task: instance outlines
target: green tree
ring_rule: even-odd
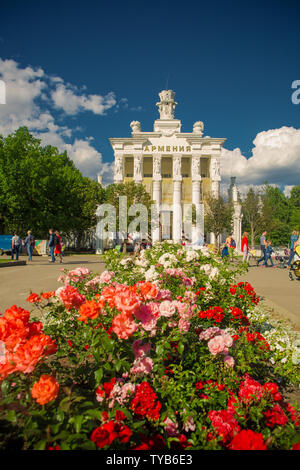
[[[290,225],[291,231],[294,230],[298,230],[300,233],[300,185],[298,185],[293,187],[290,194],[291,214]]]
[[[134,204],[141,204],[145,206],[147,210],[147,220],[145,220],[148,226],[148,231],[151,221],[151,205],[153,202],[150,195],[147,191],[144,185],[133,182],[125,182],[127,183],[115,184],[108,185],[105,191],[105,202],[109,204],[113,205],[116,210],[116,230],[119,230],[120,224],[120,196],[126,196],[127,199],[126,204],[128,226],[136,217],[139,217],[140,213],[138,212],[134,215],[129,215],[128,212],[129,208]],[[123,212],[121,215],[125,215]]]
[[[64,233],[80,230],[84,230],[95,222],[95,216],[92,212],[92,205],[96,211],[97,204],[101,201],[103,190],[94,189],[97,183],[83,177],[65,152],[61,154],[56,147],[48,146],[41,146],[41,141],[30,134],[27,128],[23,127],[5,138],[0,135],[0,233],[11,233],[15,228],[23,237],[28,229],[32,230],[36,238],[45,238],[48,234],[48,228],[53,227]]]
[[[217,241],[220,234],[224,231],[232,231],[232,226],[233,206],[231,202],[227,202],[220,196],[216,198],[210,195],[205,198],[205,226],[209,232],[213,232]]]
[[[252,188],[250,188],[242,204],[243,222],[243,231],[246,231],[250,233],[251,242],[251,246],[254,247],[255,239],[258,235],[262,229],[263,221],[263,216],[262,218],[263,210],[263,203],[262,196]]]
[[[285,196],[279,188],[267,185],[263,199],[264,204],[263,209],[263,217],[265,228],[268,232],[268,237],[272,242],[273,245],[287,245],[289,240],[291,229],[291,224],[292,206],[289,198]]]

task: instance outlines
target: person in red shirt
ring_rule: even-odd
[[[62,263],[62,250],[61,241],[61,237],[58,231],[55,231],[55,248],[54,253],[55,257],[59,256],[60,260],[60,263]]]
[[[248,236],[248,232],[244,232],[243,235],[242,239],[241,250],[243,253],[243,262],[247,261],[247,263],[248,263],[250,255],[249,251]]]

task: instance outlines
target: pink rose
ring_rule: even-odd
[[[207,344],[210,352],[213,355],[217,355],[218,353],[222,353],[225,348],[225,344],[223,338],[223,336],[219,335],[209,340]]]
[[[109,281],[113,278],[114,274],[114,272],[104,271],[100,276],[100,283],[109,283]]]
[[[152,359],[148,357],[141,357],[143,358],[138,358],[134,361],[133,366],[130,370],[131,374],[149,374],[152,370],[154,364]]]
[[[166,317],[170,317],[174,315],[176,308],[175,310],[175,305],[171,302],[167,300],[164,301],[160,303],[160,315]]]
[[[136,359],[145,356],[147,352],[149,352],[151,348],[151,344],[150,343],[142,344],[142,342],[141,340],[137,340],[133,342],[132,346],[134,354]]]
[[[178,426],[177,422],[173,422],[169,417],[165,418],[163,422],[165,427],[165,429],[166,431],[169,436],[176,436],[178,433]]]
[[[235,364],[235,361],[233,357],[229,355],[228,355],[224,357],[224,362],[227,367],[231,367],[233,368]]]
[[[190,326],[190,322],[189,322],[183,318],[181,318],[178,323],[179,330],[183,332],[185,332],[189,331]]]
[[[183,428],[186,432],[193,431],[191,432],[195,431],[196,427],[194,420],[192,416],[189,416],[186,421],[183,427]]]
[[[227,348],[231,347],[233,343],[233,339],[229,334],[225,333],[226,334],[222,334],[223,339],[224,343]]]

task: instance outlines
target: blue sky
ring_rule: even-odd
[[[130,121],[141,120],[142,130],[152,130],[153,120],[159,118],[155,105],[158,100],[158,92],[167,87],[175,91],[178,104],[175,116],[182,120],[182,131],[189,132],[196,120],[203,120],[205,135],[227,138],[223,169],[225,180],[235,170],[242,184],[261,183],[266,179],[271,183],[289,187],[300,183],[300,106],[291,102],[291,83],[300,78],[299,48],[300,40],[299,16],[300,2],[286,0],[258,1],[183,1],[124,1],[99,2],[88,0],[84,2],[65,1],[12,1],[1,6],[0,29],[0,77],[7,83],[7,105],[0,105],[0,132],[5,134],[18,124],[33,122],[32,131],[44,137],[46,142],[64,144],[82,171],[93,177],[96,171],[103,171],[108,180],[113,156],[108,137],[130,137]],[[18,91],[26,80],[31,87],[30,101],[22,97],[17,107]],[[34,124],[39,112],[48,114],[43,127]],[[262,168],[258,159],[267,154],[269,170]],[[102,167],[91,164],[93,158],[101,160]],[[16,118],[7,123],[8,114],[16,113]],[[286,152],[286,162],[276,163],[282,156]],[[253,141],[258,135],[256,149],[253,154]],[[271,150],[278,141],[277,153]],[[87,153],[85,166],[82,149]],[[254,156],[250,165],[244,161]],[[23,74],[28,66],[32,72]],[[281,171],[284,164],[287,171]]]

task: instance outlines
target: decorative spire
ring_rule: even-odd
[[[173,120],[174,118],[174,114],[175,108],[177,104],[174,100],[175,94],[176,93],[171,90],[164,90],[159,93],[160,101],[161,102],[155,103],[158,107],[160,115],[160,119],[163,120]]]

